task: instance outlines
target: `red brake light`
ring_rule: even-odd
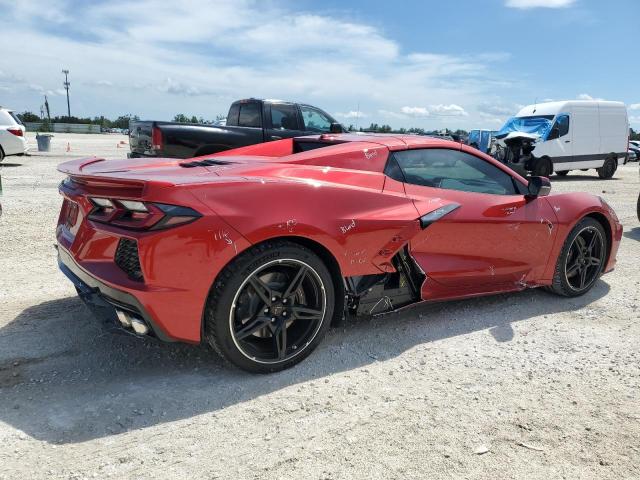
[[[155,230],[169,228],[189,223],[201,217],[200,213],[190,208],[165,204],[145,202],[134,200],[124,200],[89,197],[94,206],[88,217],[91,220],[128,229],[141,230]]]
[[[22,129],[18,128],[8,128],[7,131],[18,137],[23,137],[24,135],[24,133]]]
[[[162,150],[163,148],[163,137],[162,133],[158,127],[154,126],[153,128],[152,126],[152,148],[156,150]]]

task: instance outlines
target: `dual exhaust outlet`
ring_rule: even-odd
[[[131,329],[138,335],[147,335],[149,332],[149,328],[145,322],[138,316],[135,315],[130,312],[120,309],[116,309],[117,316],[120,323],[124,328]]]

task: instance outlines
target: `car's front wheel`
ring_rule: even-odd
[[[277,240],[258,245],[241,254],[222,270],[210,293],[205,314],[205,336],[214,349],[226,360],[238,367],[250,372],[265,373],[273,372],[291,367],[306,358],[320,342],[330,325],[335,306],[335,296],[333,283],[329,270],[318,256],[307,248],[289,241]]]
[[[585,217],[577,224],[567,237],[557,261],[552,285],[549,287],[551,291],[559,295],[572,297],[582,295],[592,288],[605,266],[608,249],[607,238],[603,226],[596,220],[590,217]]]

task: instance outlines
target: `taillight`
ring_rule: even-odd
[[[18,137],[23,137],[24,135],[24,133],[22,129],[18,128],[8,128],[7,131]]]
[[[91,220],[129,229],[142,230],[156,230],[174,227],[192,222],[201,217],[200,213],[188,207],[132,200],[114,199],[95,197],[89,197],[94,206],[88,217]]]
[[[158,127],[154,126],[153,128],[152,126],[152,148],[156,150],[162,150],[163,148],[163,137],[162,133]]]

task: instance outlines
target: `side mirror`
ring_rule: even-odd
[[[545,177],[535,176],[534,177],[530,177],[528,187],[528,197],[533,197],[546,196],[550,194],[551,188],[551,183],[549,179]]]
[[[335,134],[336,134],[345,133],[341,124],[336,122],[332,122],[330,126],[330,133]]]

